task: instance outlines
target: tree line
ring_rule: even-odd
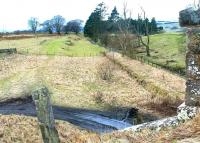
[[[50,34],[56,33],[60,35],[62,31],[63,32],[67,33],[72,32],[73,32],[77,34],[81,32],[82,28],[82,25],[83,21],[78,19],[74,20],[72,20],[66,23],[66,22],[65,18],[60,15],[57,15],[52,18],[53,19],[47,20],[43,21],[45,22],[40,23],[38,19],[39,18],[31,17],[28,21],[28,25],[34,34],[35,34],[40,27],[41,27],[40,31],[44,32],[48,32]]]
[[[129,39],[135,35],[134,37],[136,38],[139,46],[141,44],[146,47],[147,56],[150,56],[149,47],[149,41],[150,43],[149,35],[157,33],[162,30],[162,27],[158,27],[155,18],[152,18],[150,21],[146,16],[145,10],[141,8],[142,10],[142,14],[138,14],[138,18],[136,19],[132,19],[131,15],[131,11],[129,11],[127,7],[126,1],[123,5],[123,12],[121,16],[120,15],[116,7],[115,6],[111,13],[107,18],[107,9],[104,3],[102,3],[98,4],[96,8],[91,14],[86,22],[84,29],[84,34],[85,36],[90,38],[94,41],[97,42],[99,41],[106,45],[108,41],[106,40],[105,39],[114,34],[115,36],[118,35],[116,39],[123,50],[126,51],[128,47],[127,45],[130,44]],[[146,41],[145,41],[143,37],[147,36]]]

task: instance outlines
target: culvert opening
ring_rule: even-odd
[[[133,125],[136,125],[148,122],[154,121],[160,118],[158,118],[158,117],[149,113],[146,113],[141,111],[137,108],[130,108],[126,113],[125,117],[121,120],[129,123]]]

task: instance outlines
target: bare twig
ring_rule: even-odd
[[[143,19],[140,17],[142,17],[139,13],[138,16],[138,23],[135,29],[137,36],[142,45],[145,46],[146,50],[147,57],[148,56],[150,56],[150,46],[149,48],[150,42],[149,28],[149,24],[146,18],[146,14],[145,10],[141,7],[142,12],[144,21],[145,31],[145,35],[147,38],[146,42],[143,40],[142,35],[143,37],[141,30],[140,32],[140,28],[142,24],[141,22],[140,24],[140,19]]]

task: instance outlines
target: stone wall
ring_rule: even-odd
[[[12,48],[8,49],[0,49],[0,53],[5,53],[10,54],[17,53],[17,49],[15,48]]]
[[[186,55],[186,73],[187,77],[186,88],[186,105],[191,106],[200,106],[200,29],[196,27],[192,27],[194,28],[188,28],[188,33],[187,31],[188,39],[188,49]]]

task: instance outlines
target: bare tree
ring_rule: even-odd
[[[53,32],[53,24],[52,20],[47,20],[42,23],[42,24],[44,31],[49,33],[50,34],[54,33]]]
[[[65,27],[65,32],[68,33],[69,32],[73,32],[77,34],[80,33],[81,29],[82,29],[82,25],[83,21],[78,19],[77,20],[73,20],[69,21]]]
[[[52,20],[54,28],[55,28],[56,31],[60,36],[61,32],[61,31],[64,25],[65,21],[65,20],[62,16],[58,15],[56,16],[54,16]]]
[[[150,39],[149,28],[149,22],[147,18],[146,19],[146,14],[145,10],[141,7],[142,12],[143,16],[144,25],[145,31],[145,35],[143,35],[141,31],[140,31],[143,24],[141,20],[139,19],[142,19],[140,14],[138,14],[138,20],[137,25],[135,29],[137,34],[137,36],[140,42],[144,47],[145,45],[146,51],[146,55],[149,56],[150,56],[150,45],[149,47],[150,43]],[[143,37],[146,36],[145,40],[144,41]]]
[[[37,18],[33,17],[32,17],[28,20],[28,24],[31,29],[33,32],[35,34],[39,25],[39,22]]]
[[[127,50],[128,46],[128,45],[130,41],[131,28],[131,12],[127,7],[127,2],[124,2],[123,7],[123,15],[121,20],[119,20],[118,24],[118,28],[120,33],[118,37],[118,39],[120,43],[120,47],[122,48],[123,52],[124,55]],[[139,45],[142,44],[146,49],[146,55],[149,56],[150,56],[150,41],[149,26],[149,22],[147,18],[146,17],[146,13],[144,9],[142,8],[141,7],[142,13],[143,14],[138,14],[138,18],[137,23],[134,29],[136,29],[135,30],[137,37]],[[144,28],[145,34],[143,32],[142,34],[141,28]],[[143,15],[143,20],[141,16],[141,15]]]
[[[123,6],[123,16],[121,17],[124,17],[120,20],[119,20],[118,24],[118,28],[120,33],[118,34],[118,38],[120,45],[120,46],[123,51],[123,53],[124,55],[127,50],[127,46],[129,41],[128,42],[128,37],[130,33],[130,29],[131,15],[131,11],[129,11],[127,7],[127,3],[128,2],[124,1]],[[129,16],[127,19],[127,15],[129,14]]]

